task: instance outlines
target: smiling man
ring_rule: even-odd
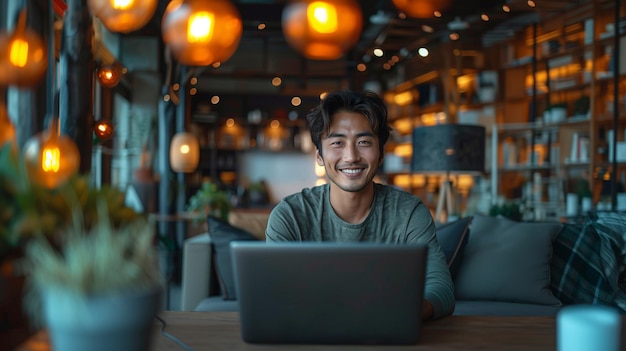
[[[346,90],[340,90],[328,94],[307,117],[313,143],[316,147],[316,159],[318,164],[325,167],[329,184],[308,188],[286,197],[272,210],[266,231],[267,241],[319,241],[399,243],[422,243],[428,245],[428,255],[424,298],[423,319],[437,318],[451,314],[454,308],[454,298],[453,285],[444,255],[436,239],[434,222],[428,209],[418,197],[390,186],[375,183],[374,178],[383,161],[383,151],[391,130],[388,124],[386,106],[380,97],[371,92],[358,93]]]

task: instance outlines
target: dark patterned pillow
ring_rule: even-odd
[[[207,220],[213,248],[214,252],[214,260],[217,275],[220,285],[222,295],[225,300],[237,300],[237,295],[230,251],[230,243],[233,241],[247,241],[258,240],[257,238],[245,230],[231,225],[227,222],[211,216],[209,216]]]
[[[472,221],[473,217],[469,216],[437,227],[436,232],[437,238],[442,250],[446,257],[446,261],[450,270],[451,276],[454,279],[458,271],[463,255],[463,249],[467,243],[469,232],[469,227]]]
[[[561,232],[553,243],[553,256],[551,262],[551,288],[557,298],[567,304],[575,304],[586,303],[616,306],[626,312],[626,267],[625,256],[626,245],[624,238],[626,231],[626,216],[616,213],[595,213],[591,212],[583,224],[566,224]]]

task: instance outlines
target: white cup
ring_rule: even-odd
[[[557,315],[557,351],[619,351],[620,347],[621,319],[621,315],[614,309],[606,306],[598,305],[573,305],[562,308]]]

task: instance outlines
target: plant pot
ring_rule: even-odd
[[[66,290],[51,288],[43,292],[44,317],[52,345],[54,350],[75,351],[89,350],[94,351],[146,351],[150,349],[153,327],[153,318],[159,310],[161,291],[160,286],[154,288],[129,292],[123,292],[99,296],[85,297]]]

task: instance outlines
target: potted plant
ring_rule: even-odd
[[[154,230],[145,220],[137,220],[116,230],[107,219],[106,203],[102,202],[100,212],[101,220],[89,230],[85,228],[80,218],[81,211],[77,208],[73,212],[77,218],[74,226],[64,231],[62,241],[52,241],[43,237],[34,238],[27,247],[26,254],[31,291],[27,305],[34,318],[42,317],[51,339],[54,349],[65,350],[149,350],[153,318],[159,310],[162,285],[154,248]]]
[[[162,283],[157,261],[153,227],[145,219],[124,204],[124,193],[110,187],[94,188],[89,185],[89,178],[85,175],[75,176],[61,185],[51,189],[30,182],[21,156],[13,147],[0,147],[0,247],[0,259],[4,265],[10,261],[12,267],[20,267],[12,275],[18,275],[25,280],[24,291],[13,304],[27,309],[30,317],[29,328],[43,326],[49,330],[53,348],[61,350],[134,350],[147,349],[154,314],[158,312]]]
[[[221,219],[227,221],[232,206],[227,193],[221,189],[218,185],[205,179],[195,194],[191,196],[187,203],[186,210],[192,212],[198,213],[205,217],[208,215],[212,215]]]

